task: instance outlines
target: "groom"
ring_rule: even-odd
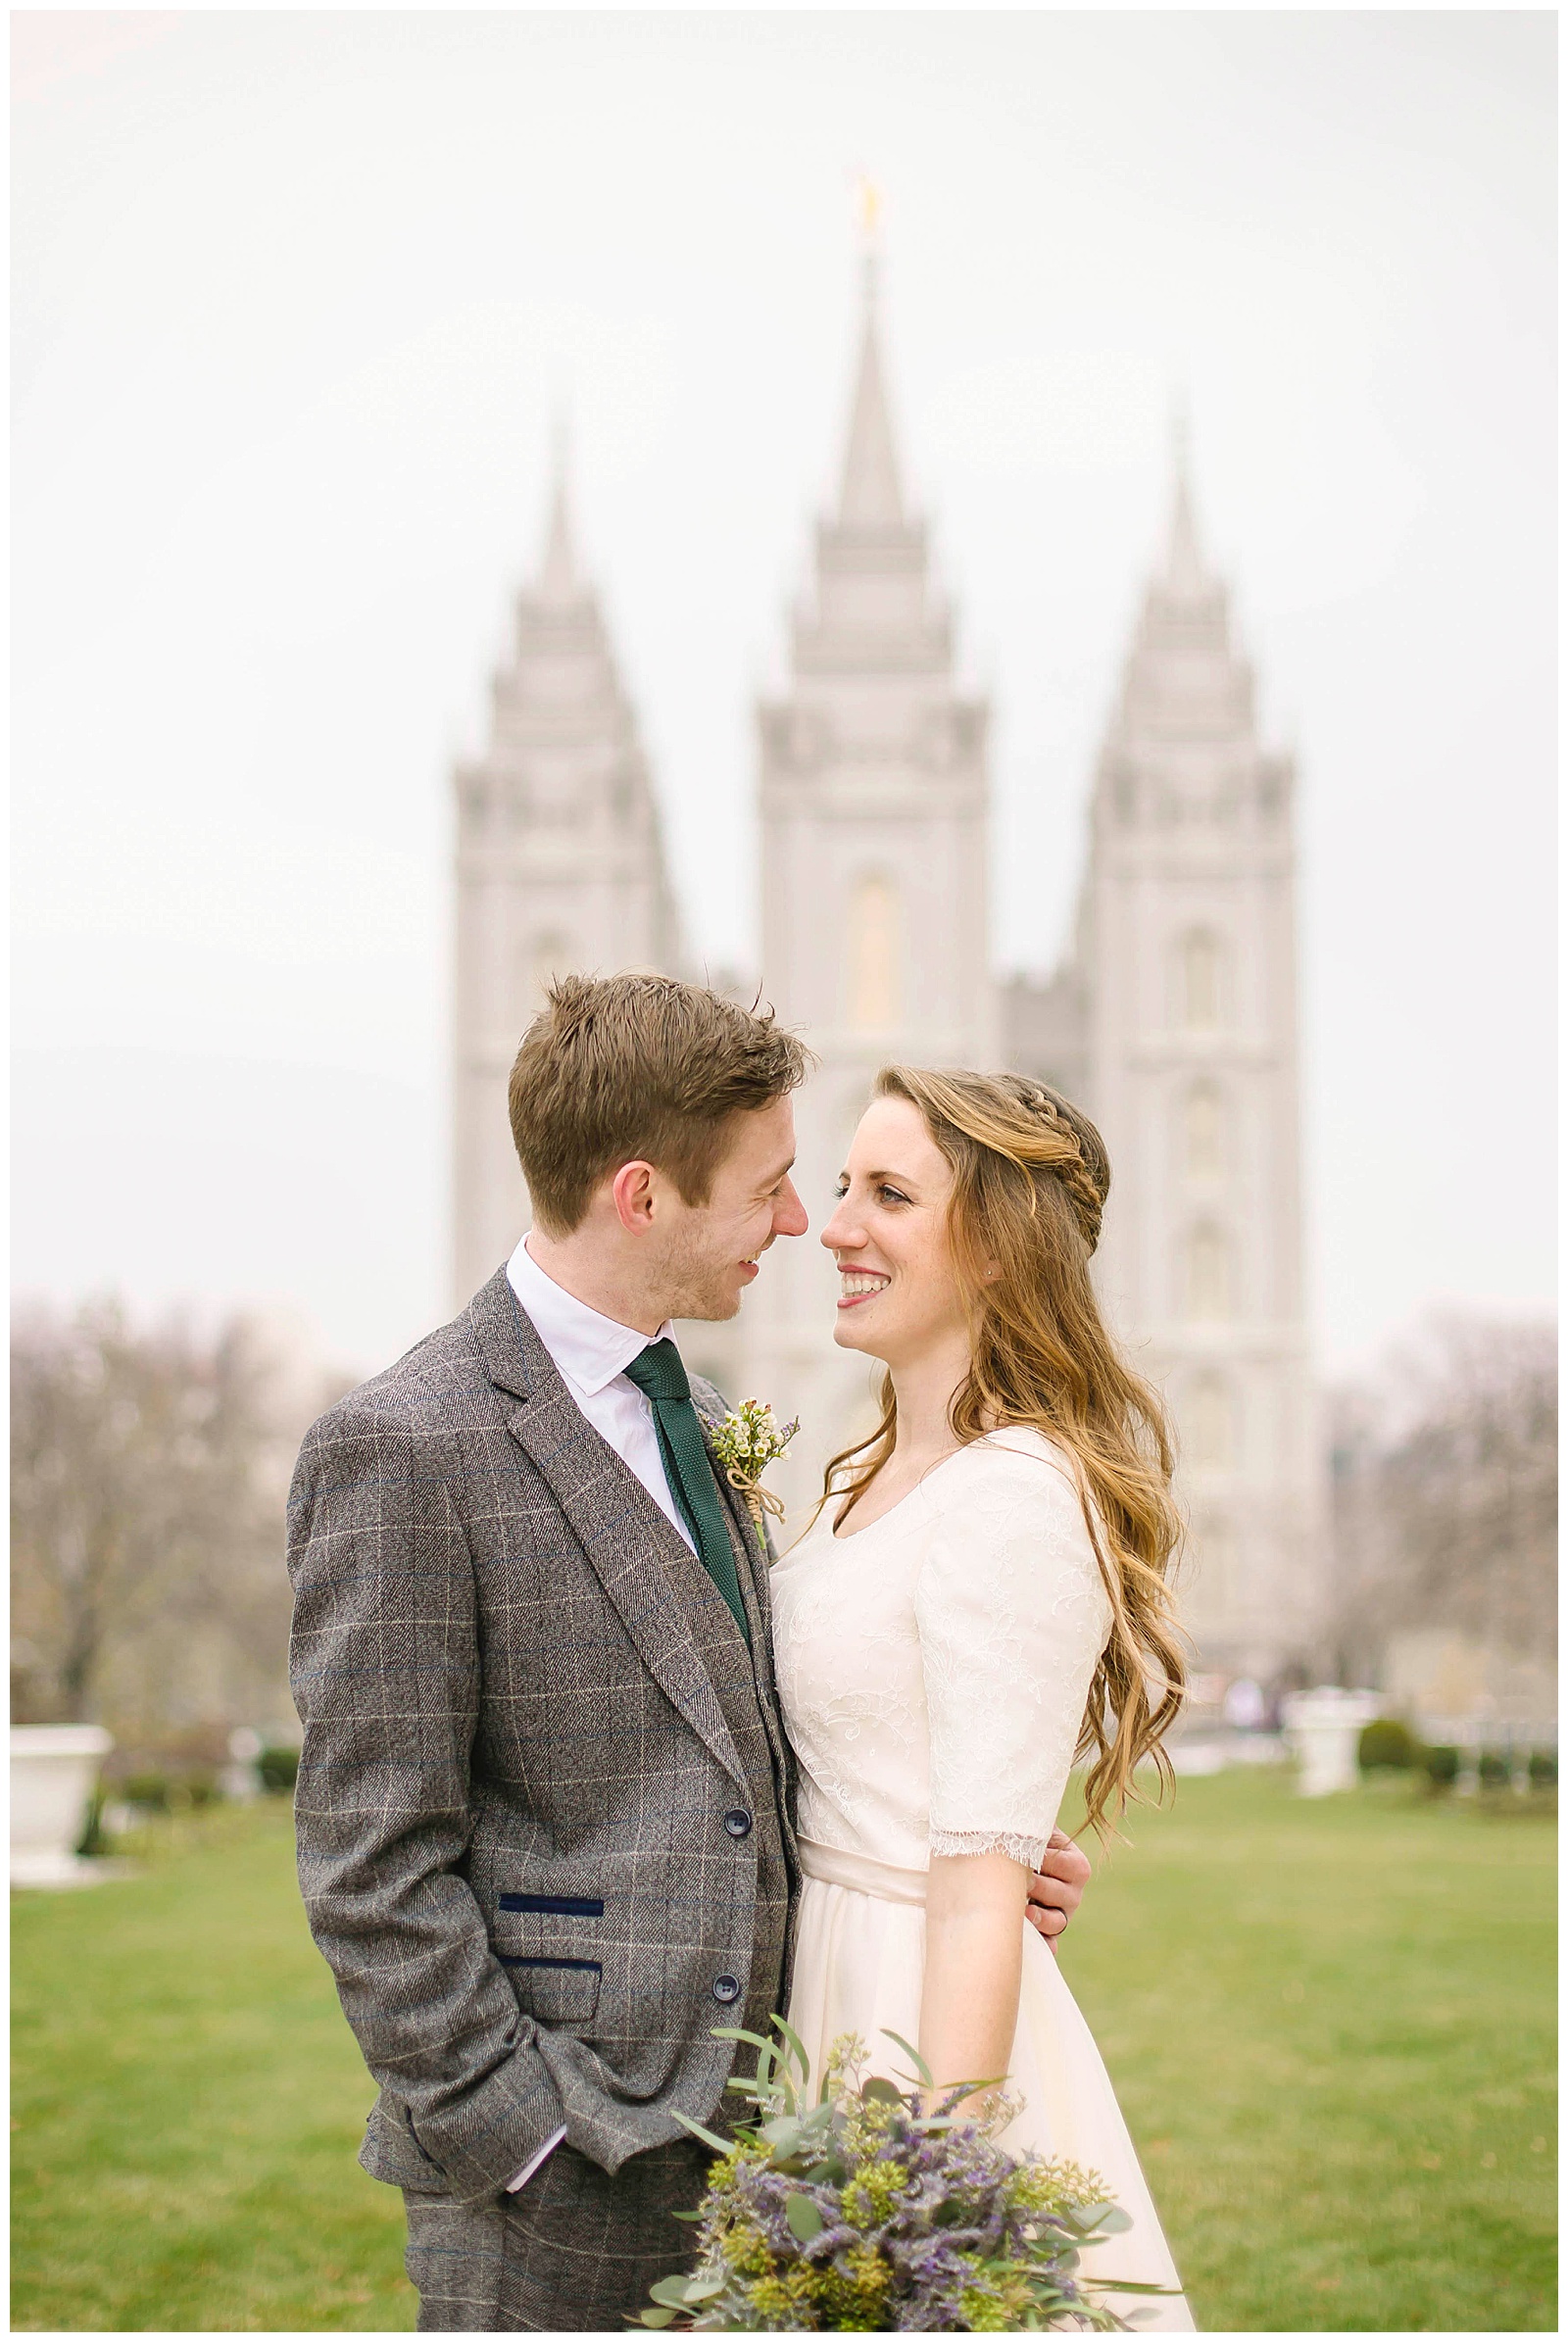
[[[404,2189],[420,2330],[617,2332],[647,2302],[650,2283],[684,2267],[708,2158],[675,2118],[714,2122],[735,2055],[715,2025],[763,2030],[788,2000],[790,1916],[797,1883],[790,1763],[772,1673],[766,1564],[745,1507],[714,1467],[709,1432],[724,1402],[683,1369],[669,1321],[732,1317],[768,1245],[808,1226],[793,1185],[792,1095],[807,1067],[796,1038],[712,993],[658,976],[561,980],[520,1047],[509,1085],[513,1132],[534,1208],[531,1234],[458,1318],[322,1416],[305,1439],[290,1500],[291,1679],[305,1732],[295,1810],[307,1913],[379,2091],[360,2159],[369,2172]],[[1057,1933],[1080,1899],[1088,1863],[1061,1839],[1030,1892],[1040,1931]]]

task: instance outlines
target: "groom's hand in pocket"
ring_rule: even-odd
[[[1071,1838],[1058,1829],[1053,1830],[1040,1870],[1029,1881],[1027,1916],[1040,1933],[1051,1943],[1063,1931],[1080,1903],[1091,1874],[1090,1861]]]

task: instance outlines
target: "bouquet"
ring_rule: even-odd
[[[730,2081],[755,2106],[729,2142],[680,2117],[717,2155],[700,2210],[695,2271],[656,2283],[644,2326],[731,2332],[1127,2330],[1127,2323],[1087,2294],[1078,2272],[1080,2250],[1131,2225],[1095,2176],[1071,2165],[1005,2153],[991,2135],[1017,2113],[1016,2102],[997,2100],[985,2121],[961,2118],[956,2105],[980,2084],[961,2084],[926,2112],[932,2076],[909,2043],[889,2033],[918,2071],[906,2090],[879,2076],[860,2081],[865,2045],[851,2034],[835,2043],[815,2105],[806,2103],[810,2065],[797,2035],[775,2016],[778,2044],[740,2028],[714,2028],[722,2037],[755,2044],[760,2054],[756,2079]],[[1096,2290],[1154,2292],[1160,2289],[1100,2280]]]

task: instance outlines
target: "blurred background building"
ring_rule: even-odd
[[[1250,669],[1232,639],[1226,589],[1201,553],[1183,433],[1165,540],[1150,583],[1091,792],[1089,851],[1070,955],[1049,982],[999,977],[989,923],[989,706],[956,673],[953,617],[903,486],[881,347],[876,259],[865,260],[858,361],[836,508],[816,525],[811,578],[791,615],[789,688],[759,706],[762,994],[808,1041],[820,1064],[798,1103],[799,1184],[818,1220],[878,1065],[1004,1065],[1049,1081],[1089,1108],[1105,1135],[1115,1175],[1099,1268],[1102,1294],[1119,1330],[1174,1407],[1192,1530],[1187,1609],[1210,1666],[1266,1679],[1305,1657],[1323,1628],[1328,1582],[1323,1477],[1303,1300],[1292,765],[1258,741]],[[647,764],[592,589],[579,570],[561,478],[537,581],[518,598],[513,662],[495,677],[489,754],[457,771],[457,955],[454,1108],[455,1300],[463,1302],[516,1243],[528,1209],[506,1120],[505,1075],[552,973],[643,966],[687,973]],[[824,1458],[873,1420],[865,1361],[834,1348],[832,1260],[810,1240],[776,1249],[734,1326],[686,1329],[691,1361],[735,1394],[761,1393],[803,1425],[779,1485],[797,1518],[818,1489]]]

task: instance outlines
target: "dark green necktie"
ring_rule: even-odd
[[[665,1479],[706,1570],[736,1620],[749,1646],[750,1635],[722,1503],[691,1395],[688,1377],[675,1342],[665,1338],[649,1344],[624,1369],[627,1378],[650,1398]]]

